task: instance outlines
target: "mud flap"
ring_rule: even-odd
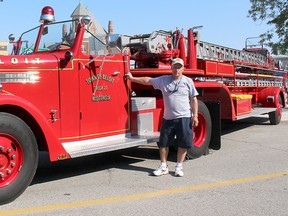
[[[221,106],[220,102],[214,102],[216,103],[207,102],[209,103],[205,103],[210,112],[212,124],[212,131],[211,138],[209,146],[209,149],[218,150],[221,148]]]

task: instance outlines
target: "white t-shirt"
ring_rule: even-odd
[[[181,79],[174,80],[172,75],[163,75],[163,76],[152,78],[151,82],[154,89],[159,89],[162,93],[164,101],[164,114],[163,118],[168,120],[192,116],[192,112],[190,104],[190,99],[198,95],[198,93],[194,85],[193,81],[189,77],[182,75]]]

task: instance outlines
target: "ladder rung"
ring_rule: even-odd
[[[197,46],[197,57],[203,59],[212,59],[229,61],[232,60],[236,60],[244,62],[266,65],[266,57],[258,53],[255,53],[239,50],[234,49],[205,42],[200,42]]]

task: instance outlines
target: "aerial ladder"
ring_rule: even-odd
[[[200,41],[199,32],[193,32],[195,42],[197,60],[206,60],[232,64],[235,66],[234,78],[228,77],[201,77],[208,81],[221,79],[224,82],[229,86],[257,86],[261,87],[270,86],[280,87],[285,85],[285,79],[283,79],[283,73],[279,74],[276,65],[277,62],[271,57],[267,49],[263,48],[255,48],[251,49],[247,48],[240,50],[202,41]],[[142,34],[131,36],[123,36],[122,41],[123,42],[122,46],[130,49],[131,54],[131,59],[135,61],[135,68],[157,67],[161,69],[166,69],[170,67],[167,63],[170,59],[178,56],[182,57],[187,55],[187,38],[184,38],[185,44],[185,53],[181,55],[179,50],[180,30],[172,31],[168,31],[158,30],[160,31],[155,31],[150,34]],[[185,56],[183,61],[186,61]]]

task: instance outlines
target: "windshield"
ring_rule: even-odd
[[[22,34],[22,45],[19,54],[22,55],[27,55],[33,53],[35,49],[39,52],[52,50],[68,49],[73,45],[75,37],[75,32],[74,30],[76,25],[75,21],[63,21],[65,22],[53,23],[49,24],[44,27],[43,31],[38,48],[35,47],[35,45],[40,26],[34,28]]]
[[[106,46],[104,42],[106,37],[106,34],[105,36],[99,35],[94,35],[90,32],[86,32],[83,40],[81,50],[83,54],[96,55],[106,55],[107,53]]]
[[[19,55],[27,55],[36,52],[63,50],[68,49],[73,46],[75,38],[75,33],[79,22],[75,20],[66,21],[53,23],[45,25],[41,37],[38,47],[36,49],[35,45],[40,26],[34,28],[23,33],[21,37],[22,37],[22,44],[19,50]],[[105,42],[107,35],[100,35],[96,33],[92,33],[90,30],[91,26],[87,26],[82,43],[81,50],[83,54],[94,55],[103,55],[107,54]]]

